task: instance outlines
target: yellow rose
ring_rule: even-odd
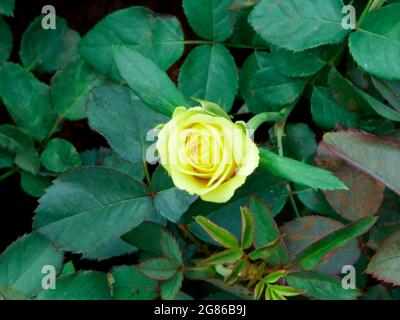
[[[161,163],[168,172],[176,186],[192,194],[196,194],[206,201],[222,203],[228,201],[233,195],[236,189],[243,185],[247,177],[257,168],[259,161],[259,152],[257,147],[248,135],[243,123],[233,123],[227,114],[215,104],[209,102],[201,101],[202,107],[196,107],[188,109],[181,107],[175,109],[172,119],[164,125],[159,133],[156,147],[160,156]]]

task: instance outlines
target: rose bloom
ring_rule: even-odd
[[[247,134],[244,123],[239,122],[233,123],[227,114],[215,104],[203,101],[203,107],[196,107],[188,109],[181,107],[176,108],[170,121],[164,125],[159,133],[156,147],[160,156],[161,163],[167,171],[178,188],[185,190],[191,194],[199,195],[205,201],[221,203],[226,202],[232,197],[236,189],[243,185],[247,177],[257,168],[259,161],[259,152],[257,147]],[[202,108],[206,105],[211,108]]]

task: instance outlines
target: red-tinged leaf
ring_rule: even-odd
[[[400,158],[400,142],[385,138],[379,137],[361,132],[353,131],[341,131],[343,132],[326,133],[321,144],[328,151],[381,182],[396,193],[400,195],[400,175],[398,174]]]
[[[384,185],[361,171],[346,164],[343,164],[335,173],[346,185],[350,189],[347,191],[325,191],[324,193],[328,202],[337,213],[349,221],[356,221],[367,216],[374,216],[378,211],[382,203],[384,195]]]
[[[387,239],[381,246],[373,257],[368,266],[366,272],[370,274],[374,277],[385,282],[391,283],[395,285],[400,285],[400,232],[397,232]]]

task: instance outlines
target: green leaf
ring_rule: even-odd
[[[397,232],[388,238],[378,249],[376,253],[371,260],[368,265],[366,272],[370,274],[374,277],[382,281],[391,283],[395,285],[400,285],[400,276],[398,271],[400,264],[400,232]]]
[[[22,171],[20,175],[21,175],[21,188],[28,194],[34,197],[38,198],[42,196],[47,188],[51,185],[51,180],[49,177],[41,176],[35,176],[30,173]]]
[[[276,283],[278,281],[288,273],[284,270],[280,271],[278,271],[268,274],[265,278],[264,276],[264,281],[267,283]]]
[[[304,79],[287,78],[281,74],[274,66],[270,54],[263,52],[256,52],[247,59],[242,68],[240,74],[240,88],[241,94],[250,110],[254,113],[258,113],[270,111],[279,111],[284,107],[292,104],[300,97],[307,83]]]
[[[0,15],[0,64],[8,60],[11,54],[13,43],[13,37],[12,32],[10,28],[3,18]],[[0,5],[0,11],[1,9],[1,3]]]
[[[326,88],[320,87],[314,87],[312,96],[311,101],[311,111],[314,122],[320,127],[324,129],[335,129],[338,123],[344,124],[344,125],[349,127],[353,127],[357,124],[358,120],[358,114],[350,110],[344,106],[336,102],[333,97],[331,93]]]
[[[95,87],[99,86],[105,81],[104,77],[100,74],[82,59],[80,57],[76,57],[64,66],[65,67],[56,73],[51,80],[50,92],[54,109],[60,118],[64,118],[68,120],[80,120],[86,118],[86,102],[90,91]]]
[[[57,179],[40,200],[40,204],[36,211],[33,227],[66,250],[79,253],[93,251],[109,241],[122,235],[142,223],[151,206],[151,201],[147,195],[147,191],[143,183],[112,169],[100,168],[83,168],[71,171]]]
[[[175,300],[181,288],[183,280],[183,273],[181,272],[176,272],[174,276],[170,279],[164,282],[160,285],[161,296],[162,300]]]
[[[112,271],[112,275],[114,279],[113,290],[113,299],[118,300],[150,300],[158,298],[158,282],[145,276],[140,272],[136,266],[117,266]]]
[[[68,276],[74,274],[76,271],[75,267],[72,261],[67,262],[69,263],[64,264],[64,265],[61,272],[60,271],[60,276]]]
[[[310,272],[295,272],[297,273],[292,273],[287,276],[287,280],[289,285],[295,289],[303,291],[305,295],[311,298],[323,300],[352,300],[357,298],[360,294],[359,290],[351,289],[344,289],[341,283],[340,279],[330,275],[322,273]]]
[[[282,47],[297,52],[327,44],[334,44],[342,42],[349,31],[344,29],[341,23],[343,18],[342,13],[342,9],[344,5],[342,0],[305,0],[277,1],[262,0],[251,13],[249,17],[249,21],[253,28],[267,41],[279,47]]]
[[[118,85],[106,85],[94,89],[92,92],[88,102],[88,115],[90,127],[105,137],[112,148],[116,152],[124,159],[134,163],[140,163],[142,167],[145,160],[147,148],[155,141],[147,141],[147,132],[159,124],[167,121],[167,118],[145,106],[138,97],[129,88]]]
[[[95,250],[90,252],[88,252],[82,255],[82,259],[101,261],[109,259],[114,257],[118,257],[131,254],[139,250],[134,246],[124,241],[120,238],[118,238],[111,240]]]
[[[41,155],[41,162],[44,167],[50,171],[60,173],[73,168],[77,167],[81,165],[81,160],[79,155],[75,148],[71,143],[66,140],[58,138],[54,138],[48,142],[44,150]]]
[[[327,201],[324,195],[321,191],[311,189],[305,186],[301,185],[295,185],[295,189],[298,198],[306,207],[314,212],[322,214],[328,216],[332,217],[336,216],[336,214]]]
[[[30,73],[17,64],[11,63],[5,63],[0,70],[0,95],[9,113],[17,125],[26,131],[36,140],[41,141],[48,135],[54,123],[55,115],[50,102],[49,89],[47,85],[39,81]]]
[[[243,251],[239,248],[232,248],[221,252],[214,254],[207,258],[202,261],[202,264],[208,265],[229,264],[235,263],[237,261],[242,258],[243,254]]]
[[[146,260],[138,266],[140,271],[146,276],[152,279],[159,280],[167,280],[173,277],[177,271],[177,265],[173,262],[168,259],[164,258],[155,258]]]
[[[285,134],[283,137],[283,148],[284,154],[299,161],[305,162],[310,164],[313,162],[317,147],[316,138],[315,133],[311,130],[309,126],[303,123],[296,123],[294,124],[287,124],[285,127]]]
[[[42,288],[42,280],[46,273],[42,273],[42,268],[47,265],[52,265],[57,272],[61,268],[63,259],[63,254],[55,249],[55,247],[46,239],[38,234],[34,233],[29,235],[26,235],[19,239],[10,246],[6,250],[0,257],[0,284],[7,286],[9,288],[29,297],[36,295]]]
[[[216,244],[197,223],[192,222],[194,217],[200,212],[213,222],[222,227],[229,230],[239,239],[241,236],[241,216],[239,207],[248,206],[250,195],[256,195],[265,201],[271,207],[274,216],[280,212],[288,199],[287,183],[272,176],[264,173],[257,171],[247,178],[245,185],[238,189],[232,199],[227,203],[220,204],[205,202],[200,199],[192,204],[185,215],[183,221],[189,224],[192,232],[198,237],[204,241],[214,244]]]
[[[199,103],[202,108],[208,113],[214,116],[221,117],[223,117],[229,120],[232,120],[231,116],[223,109],[222,110],[221,106],[215,103],[201,99],[197,98],[193,98],[191,99]]]
[[[154,208],[158,216],[169,220],[170,221],[175,222],[179,221],[182,215],[186,212],[189,207],[198,197],[194,195],[191,195],[185,191],[177,188],[173,183],[167,172],[162,166],[158,166],[153,175],[151,181],[152,190],[156,193],[153,197]]]
[[[233,248],[238,246],[238,241],[236,237],[228,231],[227,230],[220,227],[206,218],[202,216],[197,216],[195,219],[198,224],[217,242],[221,245],[226,248]]]
[[[277,250],[280,250],[281,244],[282,246],[280,239],[278,238],[273,241],[256,249],[248,254],[248,258],[255,261],[256,260],[267,260],[273,255],[277,253]],[[282,254],[285,255],[285,253]]]
[[[15,156],[14,160],[17,166],[26,171],[36,175],[40,168],[40,162],[39,157],[35,149],[34,144],[30,136],[23,131],[19,128],[12,125],[4,124],[0,126],[0,146]]]
[[[376,88],[380,93],[396,110],[400,112],[400,82],[394,81],[389,81],[381,80],[376,78],[372,78],[373,83]]]
[[[1,15],[10,16],[14,16],[14,14],[15,0],[0,0],[0,13]]]
[[[254,246],[257,248],[263,247],[272,243],[277,240],[277,246],[272,245],[274,249],[267,261],[273,266],[278,266],[286,264],[288,261],[288,257],[286,248],[270,209],[266,204],[256,197],[252,197],[250,200],[250,210],[253,214],[255,227],[254,232]]]
[[[43,15],[34,19],[22,36],[20,52],[19,52],[21,60],[24,66],[28,71],[53,72],[61,68],[73,57],[77,54],[77,46],[81,36],[76,31],[69,29],[66,19],[56,17],[56,29],[44,29],[42,26]]]
[[[235,265],[228,276],[225,278],[225,282],[229,285],[233,284],[237,279],[240,273],[245,270],[248,265],[247,261],[245,260],[239,260]]]
[[[276,293],[282,296],[286,297],[297,296],[301,294],[302,293],[293,288],[287,286],[275,285],[269,285],[270,288]]]
[[[114,58],[118,69],[121,75],[128,84],[145,104],[156,111],[170,117],[177,106],[186,106],[185,99],[167,74],[160,69],[149,59],[143,56],[139,53],[125,47],[116,47],[114,50]]]
[[[285,241],[289,254],[290,262],[294,261],[300,252],[318,240],[327,235],[344,227],[343,224],[333,219],[326,217],[311,215],[292,220],[285,224],[280,229],[281,233],[285,235]],[[336,275],[341,273],[343,265],[353,265],[359,260],[361,253],[357,239],[352,239],[347,244],[325,257],[315,270],[319,272],[327,273]]]
[[[110,289],[108,285],[106,274],[92,271],[84,271],[69,276],[61,277],[57,280],[56,289],[43,291],[37,296],[37,300],[110,300],[111,298]]]
[[[348,80],[339,74],[336,70],[332,69],[329,75],[328,82],[329,89],[330,89],[337,101],[344,105],[348,108],[352,110],[354,109],[366,111],[367,107],[371,108],[373,110],[378,114],[383,117],[390,120],[400,122],[400,113],[393,109],[387,106],[378,100],[364,92],[364,91],[356,87]]]
[[[282,157],[264,148],[260,148],[260,163],[259,168],[264,171],[269,173],[277,177],[291,181],[300,184],[308,186],[315,189],[330,190],[338,189],[345,190],[348,188],[336,177],[331,172],[294,160],[290,158]]]
[[[162,255],[161,244],[161,234],[164,229],[161,225],[155,223],[149,222],[144,222],[134,229],[127,233],[123,236],[123,240],[141,249],[154,255],[160,256]],[[152,242],[147,240],[152,239]]]
[[[242,207],[241,209],[242,221],[242,232],[241,245],[242,249],[248,249],[252,244],[253,243],[254,231],[255,226],[254,225],[254,218],[251,212],[246,208]]]
[[[350,51],[354,59],[361,68],[365,71],[380,78],[390,80],[400,80],[400,65],[397,63],[400,50],[400,27],[398,23],[398,18],[400,15],[400,4],[394,4],[382,8],[371,11],[366,14],[357,30],[350,37],[349,43]]]
[[[138,180],[142,180],[144,178],[143,163],[132,163],[127,161],[123,159],[117,154],[110,149],[101,147],[98,149],[94,149],[85,151],[80,154],[83,166],[99,166],[113,169],[121,172],[134,178]]]
[[[400,194],[400,176],[397,174],[398,170],[398,160],[400,157],[400,143],[390,139],[386,139],[356,131],[342,131],[344,132],[329,133],[324,136],[322,144],[324,148],[336,156],[342,159],[381,182],[398,194]]]
[[[303,269],[308,270],[312,270],[328,255],[333,251],[343,246],[351,240],[367,232],[376,222],[377,218],[373,217],[366,217],[355,222],[351,223],[342,228],[332,232],[312,244],[299,253],[295,261],[300,264]]]
[[[118,71],[113,59],[113,46],[121,45],[137,51],[143,55],[149,58],[162,69],[165,70],[179,59],[183,52],[184,47],[183,42],[184,39],[180,24],[176,17],[168,16],[161,16],[157,15],[147,8],[137,6],[133,6],[128,8],[113,12],[107,16],[102,20],[91,30],[82,39],[79,46],[79,51],[82,57],[92,65],[102,72],[109,75],[116,80],[120,79]],[[127,27],[135,32],[127,32]]]
[[[324,46],[302,52],[295,53],[281,48],[272,48],[272,52],[271,57],[274,67],[281,73],[285,76],[290,77],[308,77],[313,75],[320,71],[327,63],[326,59],[324,59],[323,54],[326,51],[333,51],[331,47]]]
[[[229,10],[234,0],[222,0],[218,1],[212,0],[205,0],[201,2],[194,0],[183,0],[183,8],[189,23],[193,30],[201,37],[218,41],[224,41],[232,34],[235,21],[235,13]]]
[[[160,244],[161,250],[164,256],[165,257],[173,261],[179,265],[183,263],[182,257],[182,253],[178,243],[176,239],[168,232],[163,230],[161,233]]]
[[[199,98],[219,104],[222,108],[228,112],[231,110],[238,87],[238,75],[236,66],[232,56],[226,48],[219,44],[211,46],[207,45],[197,47],[190,52],[181,69],[179,79],[179,88],[187,99],[192,98]]]
[[[265,288],[265,283],[262,281],[260,281],[256,286],[254,290],[254,294],[253,296],[255,300],[259,300],[260,299]]]
[[[267,286],[265,293],[265,299],[268,300],[287,300],[287,299],[278,293],[273,290],[272,286]]]

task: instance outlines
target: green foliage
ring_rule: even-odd
[[[142,223],[147,213],[151,208],[151,201],[147,195],[146,189],[143,183],[112,169],[96,167],[92,168],[84,168],[69,172],[56,180],[52,187],[47,190],[46,194],[42,197],[34,219],[34,228],[63,248],[75,252],[86,252],[96,249],[106,242],[122,235]],[[69,199],[78,199],[73,202]]]
[[[12,16],[14,15],[13,11],[14,13],[15,0],[1,0],[0,3],[0,14],[3,15],[8,16]]]
[[[330,275],[314,272],[297,272],[288,275],[287,280],[290,286],[299,290],[303,291],[305,295],[311,298],[323,300],[349,300],[356,299],[360,295],[359,291],[352,289],[344,289],[341,284],[340,280]]]
[[[197,216],[199,217],[196,217],[196,221],[212,238],[222,246],[226,248],[234,248],[238,246],[238,241],[234,235],[233,235],[228,231],[218,226],[206,218],[201,216]]]
[[[78,153],[73,145],[69,142],[65,140],[57,138],[54,138],[48,142],[45,149],[41,155],[41,162],[44,167],[50,171],[58,173],[63,172],[69,169],[80,166],[81,160]]]
[[[4,286],[28,297],[32,297],[38,293],[42,288],[42,279],[43,277],[42,268],[47,265],[51,265],[57,270],[60,270],[63,258],[63,254],[57,250],[48,240],[39,234],[34,233],[23,237],[14,242],[0,257],[0,283]]]
[[[55,116],[51,106],[49,91],[49,87],[35,78],[35,76],[17,64],[6,62],[0,70],[0,96],[12,118],[18,126],[25,130],[36,140],[40,141],[47,137],[51,129],[53,120]]]
[[[32,214],[21,210],[31,205],[34,212],[32,233],[17,239],[4,239],[9,246],[0,254],[0,300],[101,300],[262,299],[271,300],[302,299],[342,300],[365,299],[399,299],[400,235],[400,185],[398,165],[400,160],[400,47],[399,28],[400,4],[398,0],[345,1],[341,0],[220,0],[182,0],[162,5],[162,16],[151,9],[134,4],[117,11],[98,0],[94,26],[86,24],[72,6],[65,7],[65,19],[57,10],[56,29],[42,28],[44,14],[27,22],[18,5],[14,15],[15,0],[0,0],[0,186],[6,203],[17,202],[12,210],[2,210],[1,227],[16,229],[6,221],[10,214],[24,228],[31,223]],[[211,203],[176,187],[165,163],[160,166],[156,146],[158,132],[167,123],[178,106],[201,106],[207,115],[234,122],[255,139],[260,159],[258,167],[225,203]],[[342,9],[347,4],[355,5],[357,16],[354,31],[341,25],[348,18]],[[48,265],[55,267],[56,289],[46,290],[42,285]],[[343,284],[353,274],[345,274],[343,266],[354,266],[356,288],[345,289]],[[237,179],[248,160],[245,156],[224,179]],[[201,142],[193,152],[204,153]],[[24,192],[33,199],[20,198],[19,192]],[[167,15],[180,9],[179,17]],[[206,180],[197,178],[197,182],[206,185]],[[233,140],[235,148],[241,141]]]
[[[277,3],[266,0],[262,0],[250,14],[249,21],[253,28],[267,41],[274,45],[288,49],[295,52],[313,48],[326,44],[333,44],[342,42],[348,32],[342,28],[341,22],[343,17],[341,13],[343,5],[343,0],[304,0],[282,1]]]
[[[139,7],[132,7],[117,11],[107,16],[96,25],[88,33],[82,40],[79,45],[79,52],[84,59],[103,73],[110,75],[113,79],[120,79],[120,77],[113,59],[113,46],[124,46],[132,49],[151,59],[161,68],[165,70],[173,63],[177,61],[183,52],[183,45],[181,42],[183,35],[179,21],[174,17],[166,17],[157,15],[147,8]],[[136,32],[126,32],[127,25]]]
[[[306,270],[314,269],[330,252],[339,248],[346,244],[347,242],[356,237],[360,236],[370,229],[375,223],[377,219],[373,217],[365,217],[342,228],[329,234],[315,242],[298,254],[296,261],[299,264]]]
[[[66,20],[62,18],[56,18],[56,28],[47,30],[42,27],[42,17],[40,16],[33,20],[23,35],[21,42],[20,55],[21,60],[25,68],[29,71],[36,70],[40,72],[54,72],[66,64],[77,52],[77,45],[80,39],[79,33],[68,28]]]
[[[363,19],[357,31],[350,36],[349,47],[352,55],[361,68],[367,72],[380,78],[390,80],[400,80],[400,72],[399,65],[395,62],[398,58],[398,53],[400,49],[400,40],[398,20],[400,13],[400,4],[394,4],[369,12]],[[379,48],[386,48],[383,51]]]
[[[59,117],[69,120],[78,120],[86,118],[86,101],[89,94],[92,89],[100,85],[104,82],[104,77],[100,74],[81,58],[78,57],[73,59],[54,75],[51,81],[50,91],[53,107]]]
[[[199,98],[217,103],[223,107],[226,111],[230,111],[237,91],[238,83],[238,78],[237,69],[233,58],[227,49],[223,46],[218,44],[214,46],[207,45],[198,47],[191,51],[181,69],[179,80],[179,87],[188,101],[191,98]]]
[[[38,294],[37,299],[40,300],[110,300],[111,298],[109,284],[108,285],[106,274],[98,272],[89,271],[85,272],[82,272],[62,277],[57,280],[57,287],[53,290],[44,290]]]
[[[260,169],[265,171],[277,177],[289,180],[290,181],[308,186],[314,189],[330,190],[335,189],[342,189],[346,190],[347,188],[339,179],[330,172],[289,158],[280,156],[266,149],[261,148],[260,151],[261,160],[260,161]]]
[[[132,50],[126,47],[114,47],[114,58],[118,69],[121,75],[128,84],[136,93],[139,97],[147,106],[164,115],[170,116],[176,107],[185,105],[185,101],[182,95],[168,76],[151,60],[145,57],[138,52]]]
[[[189,23],[195,32],[200,36],[207,39],[212,39],[218,41],[224,41],[230,36],[233,30],[235,19],[235,13],[229,10],[234,1],[232,0],[224,0],[220,1],[208,0],[201,2],[194,0],[184,0],[182,5]]]

